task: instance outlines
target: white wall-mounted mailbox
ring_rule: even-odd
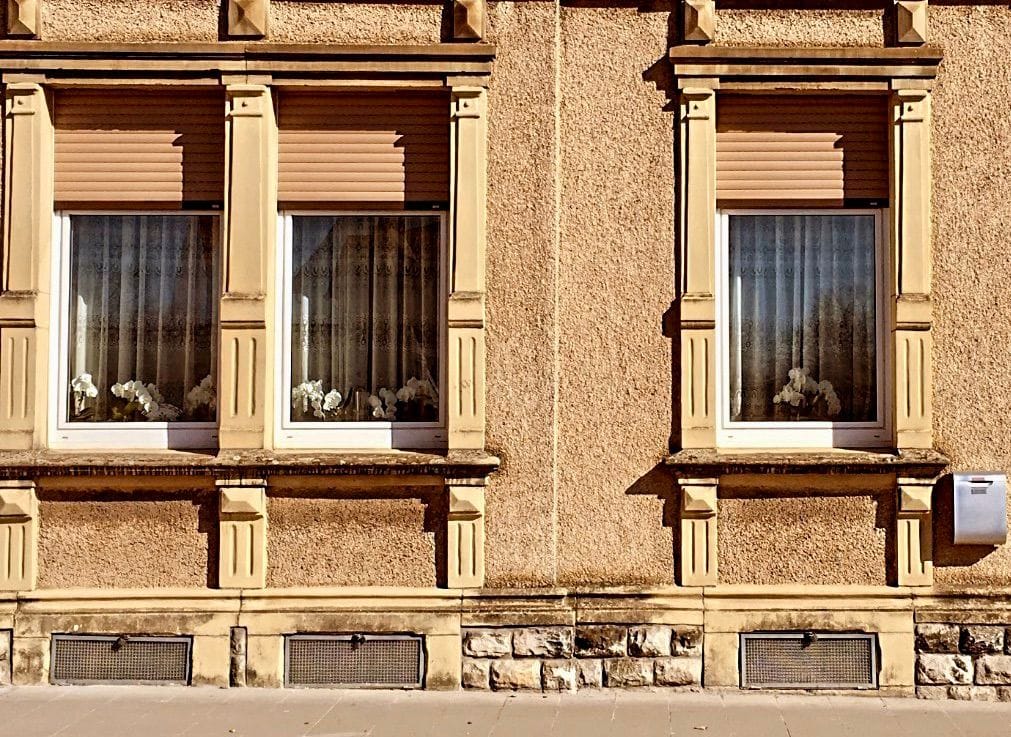
[[[1007,542],[1007,520],[1006,507],[1007,479],[1005,475],[996,473],[957,473],[953,475],[954,493],[954,544],[1001,545]]]

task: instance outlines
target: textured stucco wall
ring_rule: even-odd
[[[436,582],[435,531],[426,531],[424,503],[416,499],[324,498],[315,493],[300,495],[291,492],[289,496],[268,496],[268,556],[267,583],[268,587],[337,585],[434,586]]]
[[[750,494],[743,493],[730,498],[720,498],[718,505],[718,553],[720,582],[728,584],[838,584],[885,585],[889,544],[894,517],[894,506],[889,495],[857,495],[777,496],[768,493]]]
[[[217,505],[212,492],[176,490],[168,493],[145,491],[40,491],[39,588],[111,587],[116,588],[188,587],[200,588],[216,584],[211,573],[217,545]]]
[[[671,343],[661,334],[661,320],[673,294],[673,120],[653,82],[667,43],[670,14],[582,3],[561,8],[550,2],[497,2],[489,5],[490,40],[499,45],[490,95],[488,302],[488,445],[505,460],[488,489],[487,560],[489,585],[669,582],[673,575],[673,539],[657,497],[671,482],[656,466],[666,446],[671,424]],[[934,94],[935,441],[959,469],[1011,470],[1011,321],[994,317],[1011,315],[1006,235],[1011,197],[1011,12],[1005,4],[932,3],[929,35],[946,53]],[[204,585],[208,540],[191,502],[43,502],[42,585]],[[885,574],[882,529],[874,523],[870,497],[769,498],[721,502],[721,569],[726,581],[805,581],[817,564],[821,582],[880,582]],[[271,582],[431,583],[434,544],[415,502],[330,500],[309,515],[284,500],[272,500]],[[220,23],[218,0],[46,0],[45,39],[215,41]],[[737,0],[719,4],[718,44],[880,46],[887,34],[882,8],[866,2],[773,9]],[[271,40],[396,43],[437,41],[444,21],[441,3],[404,4],[316,2],[274,1]],[[944,584],[1011,585],[1011,546],[993,550],[952,550],[939,504],[937,582]],[[135,547],[122,519],[146,518],[144,542]],[[319,563],[298,560],[296,544],[327,548]],[[151,556],[157,575],[140,576],[135,554]],[[798,518],[812,540],[844,539],[818,548],[796,534]],[[285,528],[298,542],[283,543],[276,530]]]

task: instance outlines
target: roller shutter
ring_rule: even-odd
[[[444,93],[390,92],[309,93],[305,92],[282,93],[279,100],[279,202],[289,206],[300,203],[311,206],[326,203],[337,205],[403,205],[409,203],[443,203],[449,200],[449,97]]]
[[[888,133],[885,96],[872,95],[801,95],[773,96],[721,93],[717,100],[717,201],[729,205],[842,205],[848,200],[886,200],[888,196]]]
[[[185,202],[219,202],[223,199],[225,130],[224,99],[221,93],[199,91],[68,90],[57,92],[54,100],[55,148],[55,199],[59,203],[126,205],[178,206]]]

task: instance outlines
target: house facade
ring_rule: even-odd
[[[622,687],[868,689],[933,698],[1011,699],[1011,568],[1003,477],[1011,465],[1008,263],[1005,253],[1011,142],[1011,10],[999,4],[966,2],[517,2],[313,3],[300,0],[154,0],[83,5],[67,0],[10,0],[0,54],[4,104],[2,293],[0,297],[0,679],[18,684],[143,681],[225,686],[379,685],[439,689],[551,689]]]

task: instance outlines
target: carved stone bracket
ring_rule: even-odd
[[[38,38],[41,33],[41,16],[42,0],[7,0],[7,16],[6,31],[8,36],[26,38]]]
[[[899,478],[897,482],[897,533],[896,538],[897,582],[898,586],[931,586],[933,582],[932,503],[933,479]]]
[[[268,34],[269,9],[270,5],[269,0],[227,0],[228,4],[227,12],[228,22],[227,32],[229,36],[239,38],[265,38]]]
[[[455,479],[447,487],[448,498],[447,561],[447,588],[473,588],[483,586],[485,573],[484,556],[485,478],[472,479]]]
[[[903,45],[921,45],[927,43],[928,31],[928,0],[896,0],[895,4],[896,42]]]
[[[34,482],[25,480],[0,481],[0,591],[30,591],[37,587],[38,506]]]
[[[706,44],[714,40],[716,27],[715,6],[715,0],[683,0],[683,40],[686,42]]]
[[[266,537],[267,521],[265,481],[260,478],[216,481],[219,492],[219,588],[264,588],[266,583]]]
[[[453,41],[479,41],[483,39],[485,34],[486,0],[451,0],[453,16]]]
[[[681,488],[680,557],[680,585],[685,586],[698,586],[715,585],[718,581],[717,554],[717,496],[718,480],[714,478],[687,478],[678,480]]]

